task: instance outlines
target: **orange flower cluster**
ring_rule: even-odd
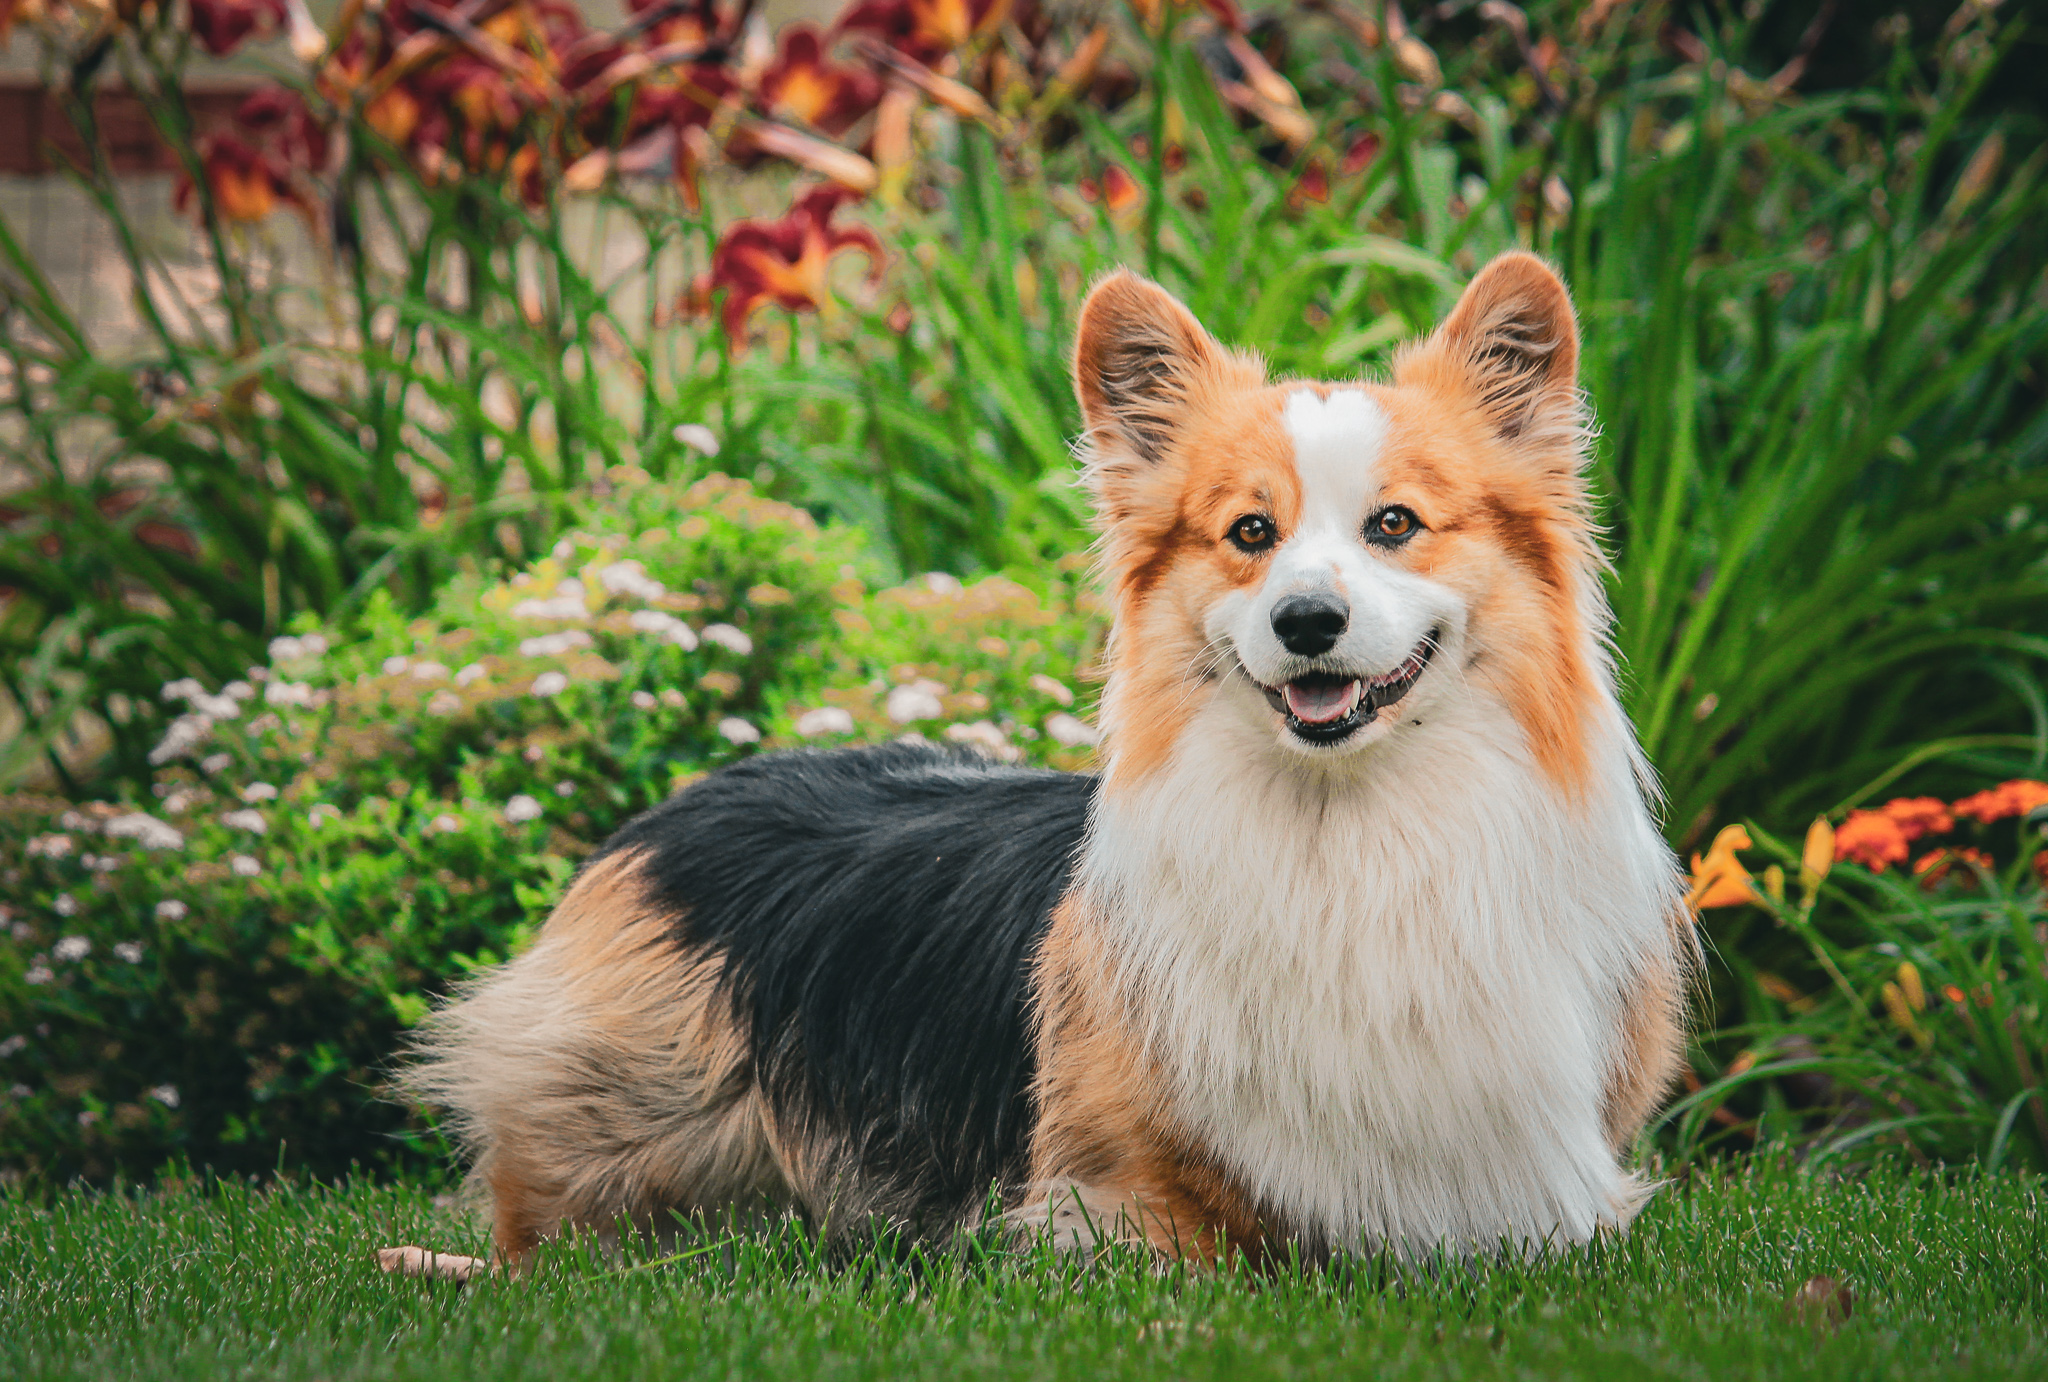
[[[1809,897],[1838,859],[1854,862],[1877,874],[1912,858],[1914,841],[1951,832],[1960,818],[1986,824],[2025,815],[2048,804],[2048,783],[2018,779],[1950,803],[1931,797],[1896,798],[1873,809],[1851,811],[1841,825],[1832,828],[1823,817],[1808,831],[1799,878]],[[1752,843],[1741,826],[1724,827],[1705,856],[1693,855],[1689,903],[1696,909],[1740,905],[1757,897],[1754,881],[1735,854]],[[1922,853],[1911,870],[1930,889],[1947,879],[1960,863],[1990,870],[1996,862],[1985,850],[1967,846],[1944,846]],[[2048,886],[2048,851],[2040,851],[2032,860],[2034,871]]]
[[[2016,779],[1957,801],[1952,805],[1955,815],[1987,824],[2000,820],[2024,815],[2048,803],[2048,783],[2022,779]]]

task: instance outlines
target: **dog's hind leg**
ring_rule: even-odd
[[[403,1083],[415,1096],[442,1109],[492,1203],[494,1245],[501,1257],[516,1264],[544,1239],[564,1230],[655,1232],[674,1227],[675,1216],[783,1203],[790,1193],[771,1152],[745,1043],[717,986],[718,956],[687,951],[678,941],[675,919],[653,900],[632,854],[604,858],[578,878],[528,951],[467,985],[424,1025]]]

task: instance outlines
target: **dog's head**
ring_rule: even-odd
[[[1609,685],[1599,638],[1606,620],[1582,471],[1586,433],[1576,378],[1578,343],[1570,297],[1556,275],[1534,255],[1507,253],[1482,270],[1438,331],[1399,354],[1391,384],[1268,382],[1258,359],[1221,347],[1166,290],[1124,271],[1099,283],[1081,314],[1074,367],[1087,429],[1087,474],[1098,508],[1116,621],[1104,710],[1113,783],[1163,766],[1195,718],[1216,708],[1282,761],[1343,771],[1481,697],[1509,710],[1540,767],[1567,786],[1585,771],[1584,717]]]

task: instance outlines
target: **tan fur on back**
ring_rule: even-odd
[[[674,918],[653,905],[635,856],[612,856],[580,876],[528,951],[466,988],[423,1027],[405,1083],[408,1093],[447,1110],[450,1126],[492,1197],[498,1251],[516,1258],[565,1226],[611,1231],[621,1216],[654,1231],[674,1226],[668,1211],[718,1210],[732,1204],[776,1204],[789,1195],[764,1131],[762,1106],[747,1071],[745,1048],[715,987],[716,957],[683,955],[674,938]]]

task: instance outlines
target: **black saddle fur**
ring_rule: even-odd
[[[1028,969],[1074,868],[1096,783],[1092,776],[1006,767],[967,753],[900,744],[831,752],[794,752],[753,757],[705,778],[620,829],[594,858],[636,849],[660,903],[675,909],[677,935],[687,948],[723,955],[722,987],[750,1044],[753,1078],[782,1124],[834,1142],[864,1187],[858,1201],[916,1219],[970,1213],[996,1185],[1015,1186],[1024,1174],[1035,1058],[1026,1009]]]

